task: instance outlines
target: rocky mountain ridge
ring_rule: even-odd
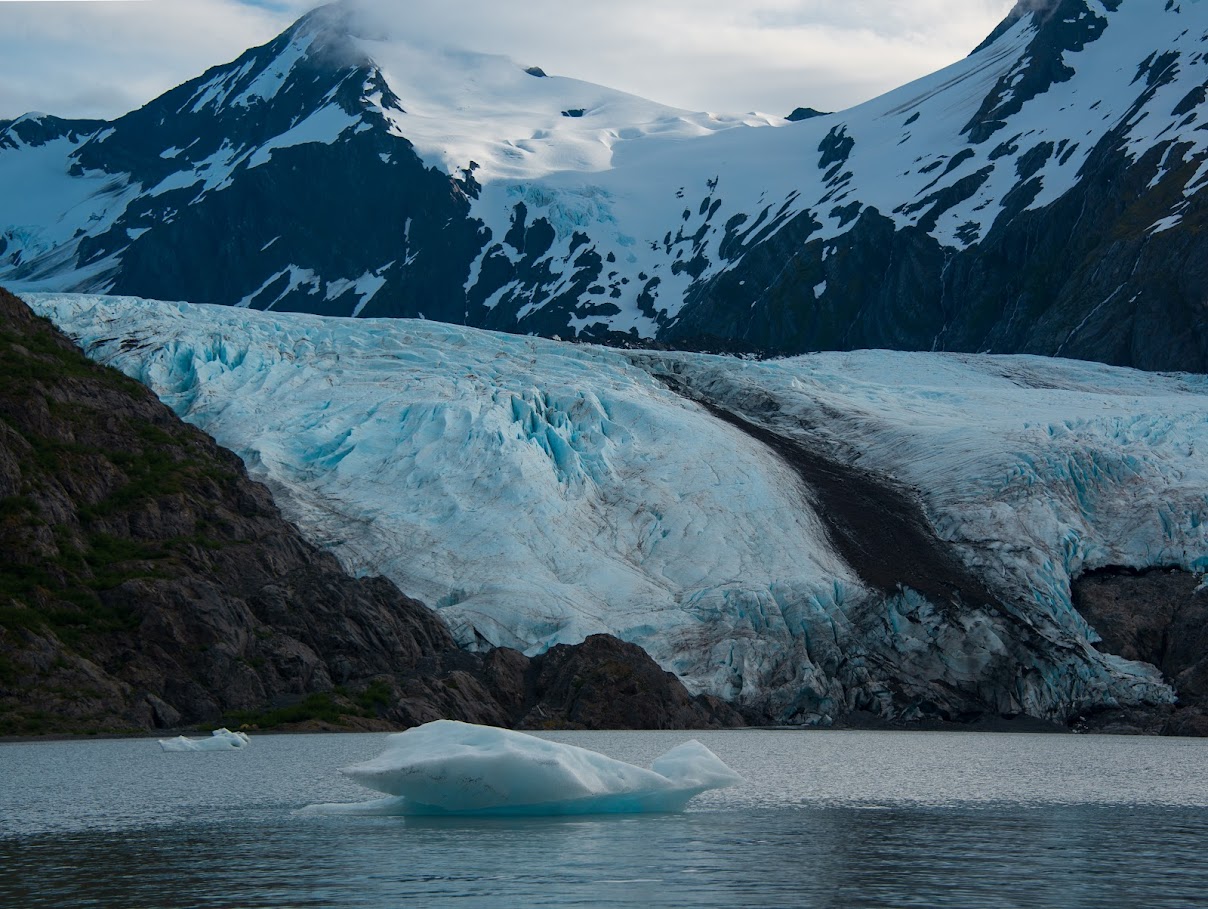
[[[1208,183],[1208,141],[1201,127],[1208,82],[1208,8],[1196,2],[1149,4],[1139,0],[1047,0],[1022,4],[966,61],[849,111],[792,122],[771,116],[723,117],[679,111],[495,58],[411,46],[349,2],[319,9],[274,40],[106,125],[27,117],[0,127],[0,277],[24,289],[81,290],[340,315],[418,317],[508,331],[600,341],[776,353],[867,348],[1040,353],[1160,370],[1208,371],[1203,187]]]

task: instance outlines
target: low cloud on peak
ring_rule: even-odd
[[[418,41],[506,55],[549,72],[597,82],[683,108],[785,114],[801,104],[824,109],[842,109],[955,61],[977,45],[1014,5],[1010,0],[863,0],[757,0],[739,5],[718,0],[617,0],[607,5],[538,0],[509,4],[472,0],[453,5],[421,0],[404,5],[383,0],[358,0],[362,15]],[[114,117],[276,35],[314,4],[289,0],[253,3],[236,0],[143,0],[139,2],[69,3],[0,3],[0,58],[4,59],[5,79],[0,82],[0,117],[9,118],[34,108],[69,117]]]

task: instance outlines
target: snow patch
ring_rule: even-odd
[[[268,162],[273,151],[309,143],[332,144],[338,141],[346,130],[361,123],[360,118],[351,116],[337,104],[332,103],[318,109],[287,131],[268,140],[257,148],[248,159],[248,167],[253,168]]]

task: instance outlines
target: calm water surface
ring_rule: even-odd
[[[547,736],[644,765],[685,738],[698,737],[749,781],[738,788],[703,795],[682,815],[480,821],[299,815],[310,803],[358,801],[375,796],[339,776],[336,768],[375,756],[382,748],[382,735],[258,736],[245,752],[167,755],[152,740],[0,744],[0,907],[526,907],[543,906],[828,907],[1193,906],[1208,902],[1208,741],[1172,739],[924,733],[743,731],[710,733],[566,733]]]

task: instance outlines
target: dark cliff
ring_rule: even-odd
[[[742,722],[724,703],[690,697],[676,677],[661,671],[640,648],[603,637],[532,660],[514,651],[462,654],[436,615],[381,578],[353,579],[281,517],[266,488],[249,480],[239,459],[199,431],[183,423],[139,383],[89,361],[65,338],[12,295],[0,292],[0,734],[136,731],[201,724],[318,722],[356,728],[390,728],[443,717],[503,725],[682,728]]]
[[[1074,604],[1101,636],[1100,650],[1156,665],[1179,695],[1175,708],[1142,715],[1107,710],[1102,716],[1084,718],[1090,727],[1125,732],[1143,732],[1185,736],[1208,736],[1208,593],[1200,576],[1172,569],[1139,572],[1126,569],[1106,569],[1086,574],[1073,585]]]

